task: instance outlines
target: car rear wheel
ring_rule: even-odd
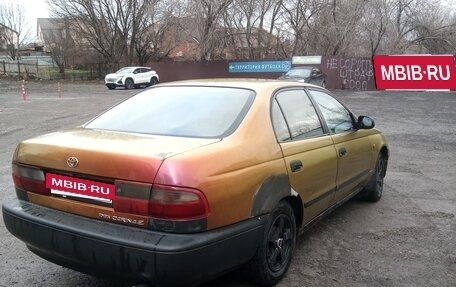
[[[134,83],[132,79],[126,79],[125,84],[125,89],[133,89],[134,87]]]
[[[156,77],[152,77],[150,81],[150,86],[151,86],[155,85],[159,83],[157,78]]]
[[[381,199],[383,191],[383,182],[385,174],[386,162],[386,158],[381,153],[378,157],[374,173],[368,184],[365,188],[362,194],[362,198],[368,201],[375,202],[379,201]]]
[[[255,255],[249,263],[243,269],[244,276],[253,283],[263,286],[271,286],[277,284],[283,277],[287,271],[291,262],[296,240],[296,223],[293,210],[290,205],[285,201],[281,201],[272,214],[266,225],[263,239]]]

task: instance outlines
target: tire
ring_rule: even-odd
[[[326,88],[326,81],[323,81],[321,85],[321,87]]]
[[[385,155],[379,154],[376,164],[375,171],[372,177],[362,193],[362,199],[367,201],[376,202],[380,200],[382,196],[383,192],[383,182],[385,174],[386,166],[386,160]]]
[[[133,89],[134,87],[134,83],[132,79],[128,78],[127,80],[126,78],[125,85],[125,89]]]
[[[117,87],[115,86],[108,86],[107,85],[108,89],[113,90]]]
[[[151,86],[155,85],[159,83],[158,79],[156,77],[152,77],[150,80],[150,86]]]
[[[249,263],[243,269],[243,273],[246,278],[253,283],[263,286],[272,286],[278,283],[286,273],[291,262],[296,242],[296,222],[293,211],[289,203],[285,201],[281,201],[277,207],[270,216],[265,228],[263,239],[256,253]]]

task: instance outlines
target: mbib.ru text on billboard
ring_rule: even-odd
[[[377,89],[386,90],[445,90],[456,89],[456,74],[455,59],[453,55],[393,55],[389,56],[373,56],[374,73]]]

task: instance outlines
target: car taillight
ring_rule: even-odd
[[[195,189],[154,184],[148,184],[117,180],[115,183],[116,187],[116,198],[113,206],[115,211],[140,215],[144,215],[159,219],[174,220],[193,220],[207,217],[209,213],[208,203],[204,195],[199,191]]]
[[[115,211],[127,213],[147,216],[149,213],[149,200],[152,187],[152,184],[140,183],[127,181],[117,180],[115,181],[116,191],[116,197],[114,201],[113,207]]]
[[[204,195],[199,191],[195,189],[161,185],[155,185],[153,187],[149,204],[149,215],[156,218],[175,220],[190,219],[197,219],[207,217],[209,213],[208,203]]]
[[[14,183],[16,187],[25,191],[30,192],[46,195],[50,195],[50,191],[46,188],[44,171],[37,168],[13,163],[12,166],[12,174]]]

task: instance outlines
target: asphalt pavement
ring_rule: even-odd
[[[456,286],[456,92],[407,92],[353,91],[334,91],[335,96],[348,105],[355,114],[372,116],[376,123],[376,127],[383,131],[390,143],[390,157],[382,201],[375,203],[367,203],[356,199],[350,200],[299,238],[293,261],[287,275],[278,286]],[[20,81],[0,78],[0,203],[15,197],[11,176],[11,157],[17,143],[22,140],[45,133],[76,126],[82,124],[97,114],[140,90],[108,90],[101,82],[61,82],[61,97],[59,97],[57,82],[35,81],[26,83],[27,101],[23,100]],[[126,286],[121,282],[114,282],[79,273],[43,260],[29,251],[23,243],[8,233],[0,217],[0,286]],[[233,271],[208,283],[203,286],[252,286],[242,279],[239,271]]]

